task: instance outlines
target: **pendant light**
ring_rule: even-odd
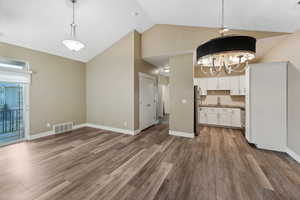
[[[74,51],[76,52],[81,50],[81,49],[85,47],[85,45],[81,42],[78,39],[77,41],[76,32],[77,24],[75,22],[75,3],[77,3],[77,0],[71,0],[72,6],[73,6],[73,10],[72,23],[70,24],[71,28],[71,37],[68,39],[62,41],[62,42],[69,50]]]
[[[241,36],[231,35],[225,36],[225,33],[230,30],[224,25],[224,0],[222,0],[222,23],[220,31],[221,36],[217,38],[211,40],[201,45],[197,49],[197,64],[201,66],[201,71],[206,74],[216,75],[223,70],[228,74],[230,74],[233,72],[241,72],[245,71],[249,61],[255,58],[256,46],[256,39],[252,37],[248,36]]]

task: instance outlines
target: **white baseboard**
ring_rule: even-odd
[[[194,133],[192,133],[182,132],[169,130],[169,135],[178,136],[180,137],[193,138],[195,137]]]
[[[129,135],[133,135],[132,136],[137,134],[141,131],[138,130],[134,131],[133,130],[129,130],[117,128],[107,126],[97,125],[89,123],[87,124],[86,125],[86,126],[99,129],[106,130],[114,132],[121,133]]]
[[[286,152],[286,150],[287,149],[283,148],[276,146],[265,145],[261,144],[257,144],[256,147],[263,150],[267,150],[281,152]]]
[[[300,163],[300,155],[299,155],[292,150],[287,147],[286,149],[286,153],[299,163]]]
[[[77,129],[81,128],[88,127],[88,124],[84,123],[84,124],[75,125],[74,124],[73,129]]]
[[[142,132],[140,129],[139,130],[135,130],[134,133],[134,135],[137,135]]]
[[[38,134],[30,135],[28,138],[28,140],[34,140],[45,137],[49,136],[54,135],[53,129],[52,131],[50,131],[39,133]]]
[[[44,132],[28,136],[26,139],[29,140],[34,140],[45,137],[53,135],[55,135],[54,131],[52,130],[50,131]],[[85,127],[88,125],[86,124],[81,124],[73,126],[73,130],[74,130]]]

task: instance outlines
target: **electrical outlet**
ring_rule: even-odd
[[[47,128],[51,128],[51,124],[49,123],[46,124]]]
[[[124,127],[127,127],[127,122],[124,122]]]

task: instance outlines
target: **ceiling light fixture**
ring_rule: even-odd
[[[81,50],[81,49],[85,47],[85,45],[81,42],[78,39],[77,41],[76,32],[77,24],[75,22],[75,3],[77,3],[77,0],[71,0],[71,1],[73,8],[72,22],[70,26],[71,26],[71,37],[68,39],[62,41],[62,42],[69,50],[74,51],[76,52]]]
[[[163,70],[165,73],[169,73],[170,71],[170,67],[169,66],[165,66],[163,69]]]
[[[197,49],[197,64],[201,66],[201,71],[206,74],[216,75],[224,69],[227,74],[231,74],[233,72],[241,72],[245,71],[249,61],[255,58],[256,46],[256,39],[252,37],[246,36],[237,36],[233,35],[225,36],[225,33],[230,30],[224,25],[224,0],[222,0],[222,23],[220,31],[221,37],[216,38],[209,41],[201,45]]]

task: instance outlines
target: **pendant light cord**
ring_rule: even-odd
[[[72,1],[73,7],[73,12],[72,21],[73,19],[72,23],[75,24],[75,1]]]
[[[222,10],[221,19],[222,17],[221,22],[222,24],[221,25],[223,30],[225,28],[224,23],[224,11],[225,13],[224,8],[224,0],[222,0]]]
[[[71,36],[74,38],[76,38],[76,31],[75,16],[75,6],[76,0],[71,0],[72,4],[72,9],[73,13],[72,16],[71,31]]]

